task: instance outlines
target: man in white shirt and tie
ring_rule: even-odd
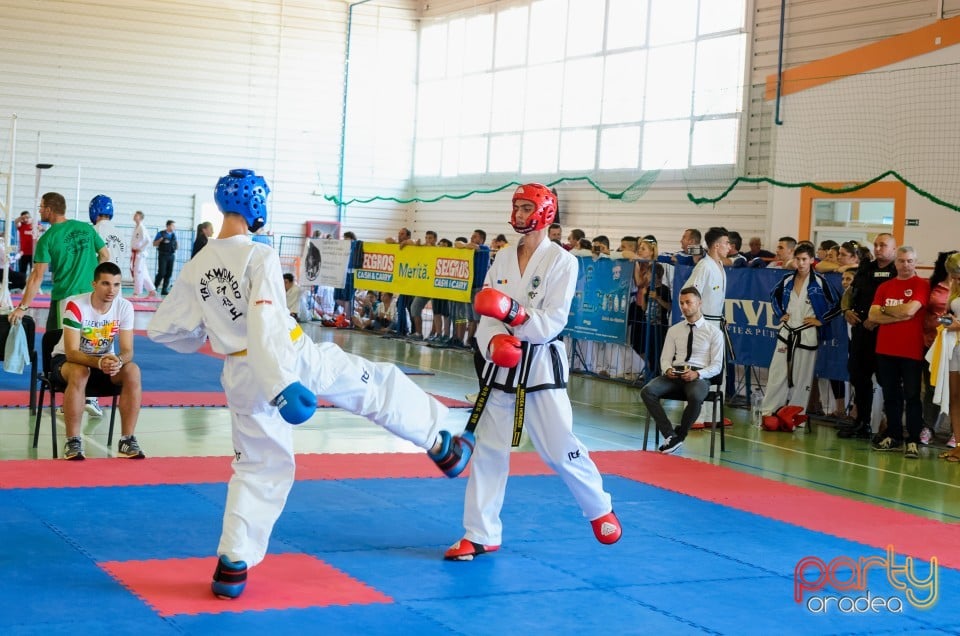
[[[663,374],[650,381],[641,391],[641,397],[665,442],[657,449],[662,453],[673,453],[682,445],[690,427],[695,421],[709,389],[710,379],[722,372],[724,351],[724,341],[721,331],[701,315],[701,295],[697,288],[690,286],[681,290],[679,297],[680,310],[686,320],[674,324],[667,332],[660,361]],[[674,428],[660,403],[663,398],[687,401],[678,427]]]

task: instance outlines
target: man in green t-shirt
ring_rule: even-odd
[[[39,212],[42,220],[51,224],[35,245],[33,268],[29,275],[20,305],[9,316],[10,323],[18,324],[39,290],[48,266],[52,272],[53,284],[50,307],[46,324],[46,330],[61,329],[61,301],[71,296],[88,291],[93,272],[98,264],[109,259],[109,250],[93,226],[87,223],[66,219],[66,205],[64,197],[60,193],[48,192],[42,196]]]

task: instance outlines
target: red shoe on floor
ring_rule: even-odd
[[[494,552],[499,549],[500,545],[484,545],[473,542],[465,538],[463,538],[447,549],[444,555],[444,560],[465,561],[469,561],[478,555],[490,552]]]
[[[712,424],[699,421],[691,425],[690,430],[697,430],[710,429]],[[732,421],[728,418],[723,418],[723,423],[725,427],[729,427],[733,426]]]
[[[612,510],[611,512],[591,521],[592,528],[596,538],[601,544],[613,544],[620,540],[622,533],[622,528],[618,518]]]

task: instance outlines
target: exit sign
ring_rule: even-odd
[[[919,226],[919,219],[913,218],[915,219],[906,219],[906,226]]]

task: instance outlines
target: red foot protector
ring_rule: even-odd
[[[211,593],[210,584],[217,557],[190,558],[136,561],[115,561],[98,563],[100,567],[161,615],[236,613],[262,610],[392,603],[393,599],[358,581],[313,556],[302,554],[268,554],[262,563],[250,569],[246,589],[238,599],[221,600]]]

